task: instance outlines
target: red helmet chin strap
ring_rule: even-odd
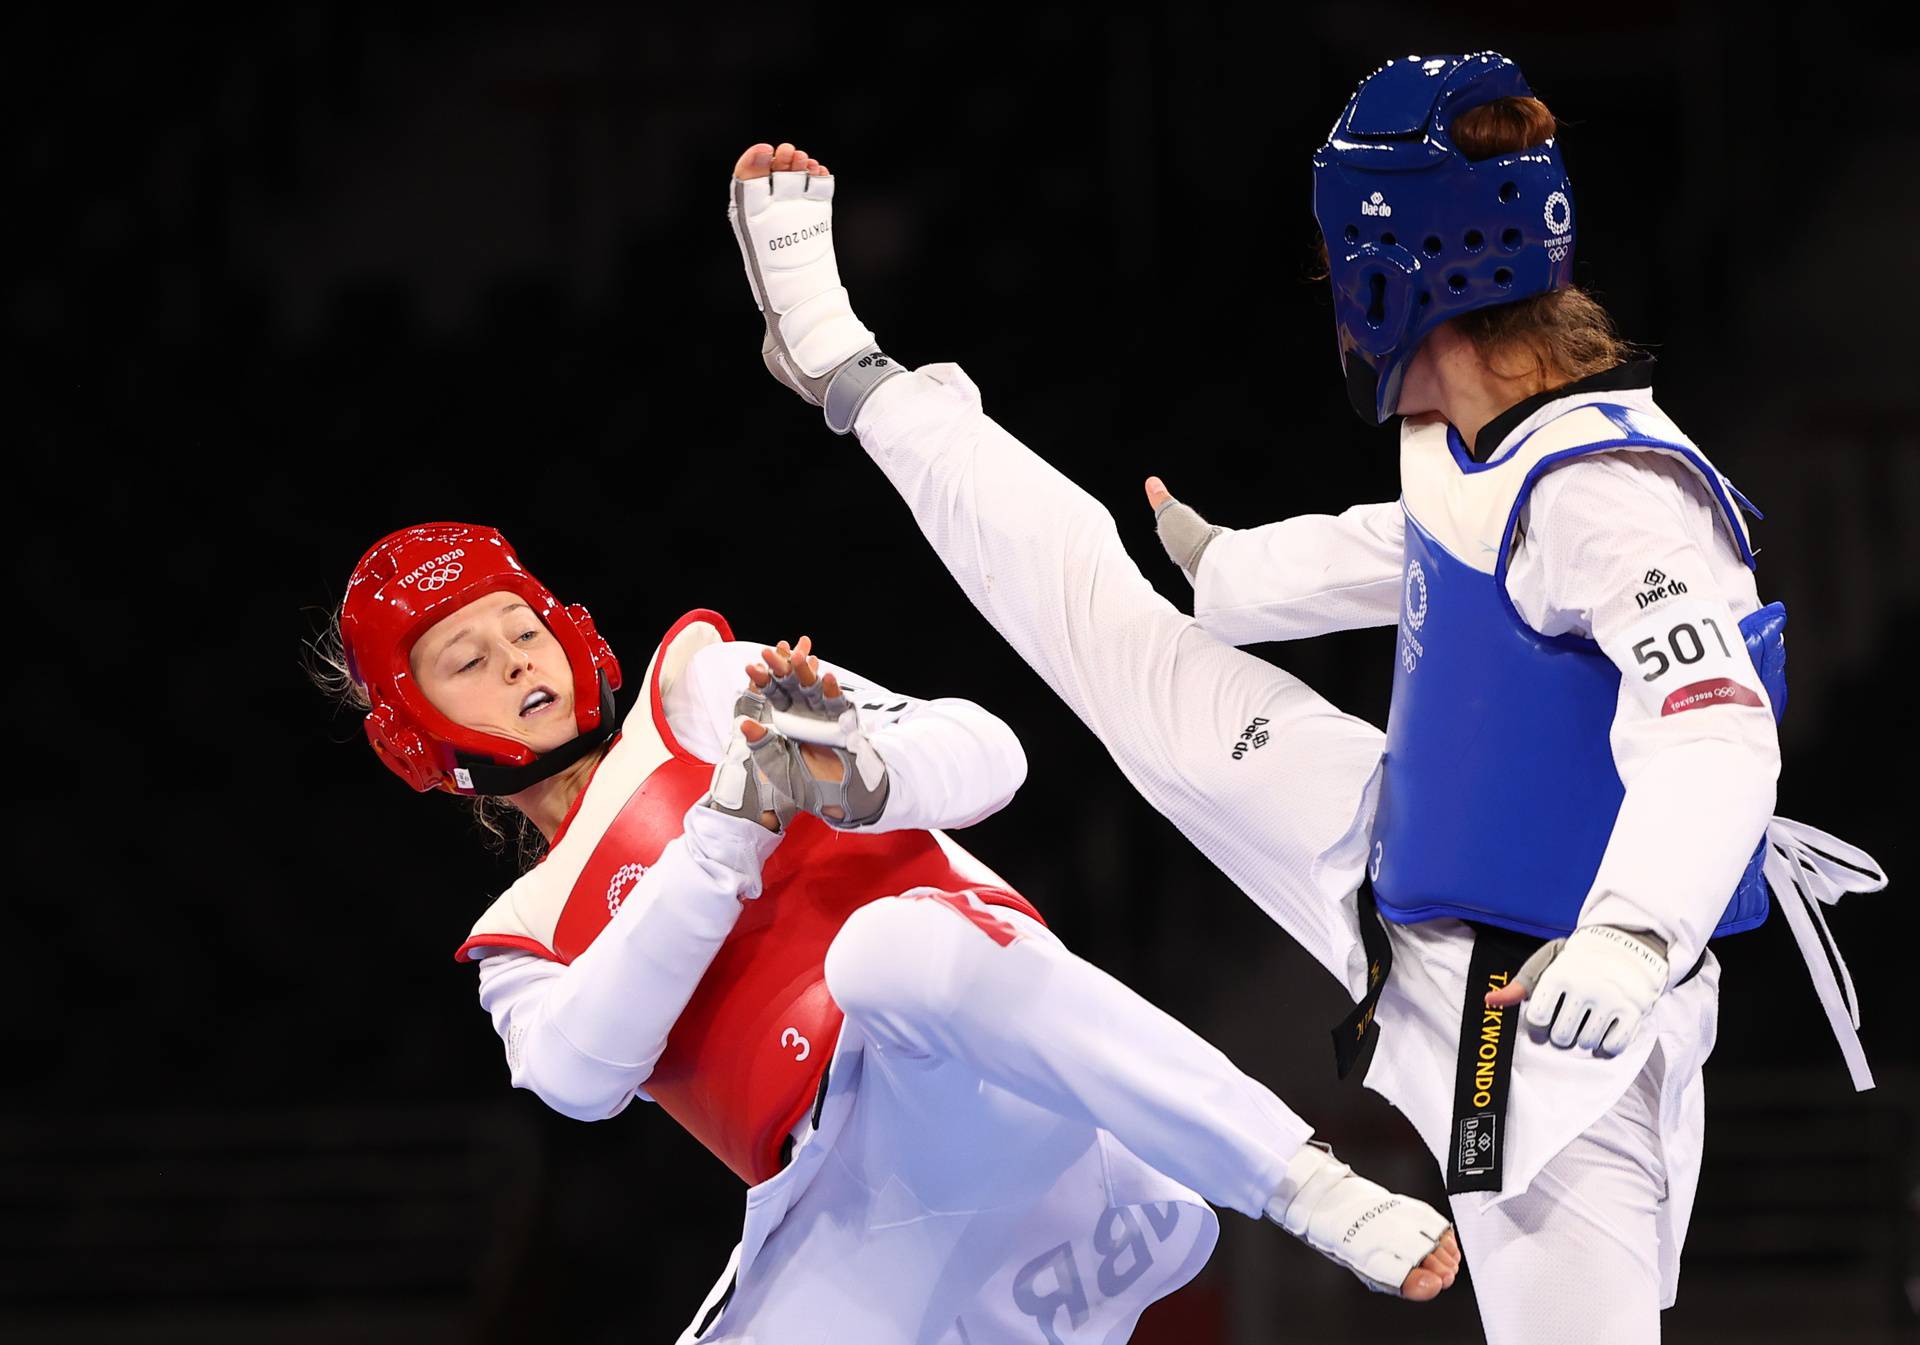
[[[563,605],[526,570],[502,534],[489,527],[456,523],[432,523],[399,530],[374,545],[355,567],[341,608],[341,630],[350,671],[372,704],[365,723],[368,739],[384,763],[416,790],[442,789],[463,794],[510,794],[550,776],[611,737],[614,725],[612,693],[622,684],[618,660],[583,605]],[[553,635],[567,658],[572,680],[576,738],[547,753],[536,753],[522,741],[465,728],[438,711],[420,691],[408,661],[413,644],[429,627],[479,598],[501,590],[519,596]]]
[[[484,757],[459,754],[452,775],[456,792],[493,796],[512,795],[562,771],[605,743],[613,736],[615,724],[613,688],[603,673],[596,726],[520,765],[500,765]]]

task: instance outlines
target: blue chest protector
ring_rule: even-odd
[[[1720,477],[1692,445],[1652,438],[1634,424],[1628,407],[1599,406],[1619,436],[1560,449],[1529,469],[1506,517],[1494,574],[1484,573],[1450,553],[1409,507],[1399,639],[1380,795],[1369,870],[1379,911],[1399,924],[1456,916],[1546,938],[1570,933],[1591,888],[1624,796],[1608,740],[1622,679],[1617,667],[1590,639],[1540,636],[1519,618],[1505,589],[1507,561],[1521,509],[1542,473],[1574,457],[1624,449],[1659,451],[1685,458],[1711,486],[1745,552],[1744,533]],[[1776,716],[1785,708],[1784,607],[1772,603],[1739,624]],[[1721,936],[1757,927],[1769,913],[1763,843],[1751,860],[1714,932]],[[1460,471],[1475,471],[1455,446]],[[1684,844],[1684,830],[1676,819],[1675,844]]]

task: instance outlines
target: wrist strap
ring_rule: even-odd
[[[907,371],[902,366],[880,351],[875,344],[847,361],[831,377],[822,403],[827,426],[838,435],[849,433],[861,407],[877,386],[888,378]]]

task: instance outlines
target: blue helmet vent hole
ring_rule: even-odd
[[[1510,181],[1502,184],[1499,190],[1499,200],[1504,203],[1511,203],[1519,197],[1519,190],[1516,183]]]
[[[1431,302],[1431,295],[1427,290],[1421,290],[1418,295],[1417,302],[1420,307],[1427,307]]]
[[[1360,236],[1360,231],[1356,225],[1348,224],[1344,231],[1344,240],[1350,244],[1358,241]]]
[[[1476,253],[1482,250],[1485,245],[1484,235],[1478,229],[1469,229],[1463,237],[1463,245],[1469,253]]]
[[[1523,243],[1523,235],[1521,230],[1516,227],[1509,227],[1502,232],[1501,241],[1503,248],[1509,251],[1517,251]]]
[[[1513,282],[1513,273],[1510,268],[1500,267],[1495,270],[1493,278],[1496,284],[1503,288],[1510,287]]]
[[[1366,317],[1369,324],[1376,327],[1384,321],[1385,314],[1384,303],[1386,282],[1383,274],[1377,272],[1368,276],[1369,294],[1369,304]]]
[[[1448,277],[1447,282],[1450,290],[1455,294],[1463,293],[1466,289],[1468,284],[1467,277],[1460,273],[1454,273]]]
[[[1385,232],[1380,235],[1379,242],[1381,246],[1388,247],[1394,246],[1397,241],[1395,234],[1391,232]]]
[[[1443,245],[1441,239],[1437,236],[1430,235],[1423,241],[1423,250],[1429,257],[1439,255]]]

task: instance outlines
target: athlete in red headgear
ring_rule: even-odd
[[[1350,1173],[1281,1101],[1187,1029],[1064,948],[1020,894],[934,828],[964,826],[1004,807],[1025,775],[1025,758],[1008,726],[966,700],[903,697],[812,656],[807,640],[765,648],[735,642],[720,615],[693,610],[672,626],[649,662],[639,703],[616,735],[611,701],[621,669],[583,607],[561,605],[491,528],[436,523],[398,531],[372,547],[353,572],[340,615],[341,655],[380,759],[416,789],[503,796],[543,834],[550,848],[476,923],[456,955],[479,964],[481,1000],[503,1041],[512,1080],[573,1118],[603,1120],[638,1096],[658,1103],[751,1185],[741,1245],[682,1339],[811,1342],[1123,1341],[1143,1308],[1186,1282],[1207,1258],[1218,1230],[1207,1201],[1273,1219],[1380,1290],[1428,1300],[1452,1282],[1459,1254],[1442,1215]]]

